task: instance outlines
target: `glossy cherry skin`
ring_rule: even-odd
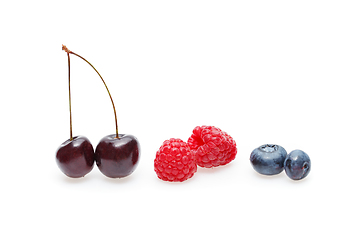
[[[103,137],[97,146],[95,152],[95,157],[96,163],[100,171],[106,176],[110,178],[122,178],[127,176],[131,174],[136,168],[139,162],[140,152],[140,146],[138,140],[134,136],[125,134],[119,134],[119,138],[115,138],[116,134],[114,134]]]
[[[56,152],[56,160],[57,164],[63,173],[69,177],[76,178],[83,177],[93,169],[94,163],[94,151],[93,147],[90,142],[86,137],[82,136],[75,136],[72,141],[69,139],[60,145]]]

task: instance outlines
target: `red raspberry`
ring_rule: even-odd
[[[194,155],[190,149],[187,143],[179,139],[172,138],[165,141],[157,152],[156,157],[154,161],[154,169],[156,173],[159,178],[165,181],[176,182],[181,182],[186,180],[192,177],[197,170],[197,164],[196,166]]]
[[[188,140],[188,144],[195,155],[195,160],[198,166],[207,168],[216,167],[221,165],[225,165],[234,160],[237,153],[237,149],[236,144],[232,137],[225,132],[213,126],[197,126],[193,131],[193,133]]]

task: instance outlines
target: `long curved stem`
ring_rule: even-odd
[[[101,79],[108,93],[113,107],[115,119],[116,133],[116,138],[119,138],[118,131],[117,117],[116,112],[115,106],[111,95],[109,90],[104,80],[100,74],[92,64],[87,60],[81,56],[67,49],[66,46],[63,45],[63,50],[65,50],[69,56],[70,53],[80,58],[86,62],[94,69]]]

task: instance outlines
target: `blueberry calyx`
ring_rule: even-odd
[[[277,151],[279,147],[278,145],[270,144],[265,144],[259,147],[260,149],[261,150],[265,152],[273,152]]]

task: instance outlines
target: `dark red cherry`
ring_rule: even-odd
[[[95,153],[95,157],[96,163],[100,171],[106,176],[112,178],[120,178],[125,177],[131,174],[136,168],[138,164],[140,155],[140,146],[137,138],[131,135],[123,134],[119,134],[117,139],[115,134],[109,135],[102,138],[96,148]]]
[[[94,152],[93,147],[90,142],[86,137],[82,136],[75,136],[72,141],[69,139],[60,145],[56,152],[56,160],[57,164],[63,173],[70,177],[75,178],[83,177],[93,169],[94,163]]]

